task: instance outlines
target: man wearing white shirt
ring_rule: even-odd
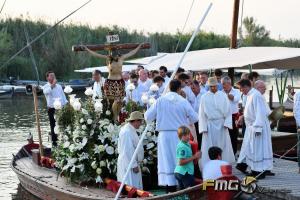
[[[186,96],[186,98],[190,103],[192,107],[194,107],[195,99],[196,99],[195,95],[192,91],[190,87],[188,86],[190,77],[188,77],[190,76],[184,73],[182,73],[178,75],[178,79],[181,83],[182,90],[183,90]]]
[[[177,134],[177,129],[183,125],[188,126],[190,122],[195,123],[197,120],[197,114],[186,99],[179,95],[181,89],[181,85],[180,81],[176,80],[172,80],[169,85],[170,91],[165,95],[161,97],[146,111],[145,115],[145,119],[147,122],[151,121],[156,120],[156,130],[159,131],[158,140],[158,184],[161,186],[167,186],[167,191],[172,191],[176,190],[177,181],[174,174],[174,170],[177,164],[176,157],[176,148],[179,141]]]
[[[222,166],[231,165],[227,162],[222,160],[222,149],[218,147],[214,146],[209,148],[208,153],[210,160],[205,165],[203,169],[203,181],[208,180],[218,180],[216,179],[223,177],[221,169]]]
[[[195,113],[196,111],[199,115],[199,110],[201,98],[204,93],[205,95],[205,92],[202,92],[201,88],[200,90],[200,85],[198,81],[196,80],[195,79],[192,83],[192,87],[191,88],[196,97],[195,104],[194,102],[194,107]],[[197,137],[198,147],[199,150],[201,150],[202,136],[203,135],[199,133],[199,126],[197,121],[194,125],[195,125],[195,129]]]
[[[294,109],[293,107],[294,116],[296,120],[298,136],[298,140],[297,151],[298,160],[299,174],[300,172],[300,134],[298,130],[300,129],[300,91],[296,92],[296,93],[294,97]]]
[[[140,69],[142,70],[139,70],[139,77],[138,84],[140,88],[142,93],[144,93],[148,92],[150,87],[152,84],[152,80],[148,78],[148,71],[144,69]]]
[[[125,84],[125,89],[127,87],[130,81],[129,80],[130,77],[128,72],[123,72],[122,75],[122,79],[124,80]]]
[[[97,70],[96,69],[93,73],[93,80],[95,81],[93,87],[93,99],[98,99],[102,98],[102,93],[103,85],[104,81],[102,77],[101,71]]]
[[[62,107],[63,106],[67,103],[67,100],[64,93],[62,88],[61,85],[57,84],[57,81],[54,72],[50,71],[49,70],[46,74],[46,78],[48,82],[43,86],[43,92],[45,96],[47,102],[48,114],[50,123],[51,133],[51,137],[53,146],[57,146],[57,133],[56,135],[54,131],[55,125],[55,121],[54,117],[55,111],[54,105],[53,105],[55,100],[58,99],[61,103]]]
[[[127,88],[126,89],[126,93],[125,102],[127,103],[131,100],[137,103],[138,104],[143,105],[142,100],[141,102],[141,98],[142,96],[144,91],[144,87],[140,86],[138,82],[138,76],[134,73],[130,75],[130,83],[134,85],[136,87],[132,91]]]
[[[170,79],[167,75],[168,71],[166,67],[165,66],[161,66],[159,69],[159,75],[163,78],[164,78],[166,85],[168,83]]]
[[[221,81],[223,87],[223,91],[227,96],[229,100],[231,109],[232,117],[232,129],[229,129],[229,132],[231,140],[232,146],[234,153],[235,155],[237,151],[238,129],[235,122],[237,120],[239,109],[238,105],[240,100],[241,100],[241,96],[240,91],[232,87],[231,80],[228,76],[226,76],[222,78]]]
[[[165,81],[164,82],[163,87],[168,89],[168,84],[171,79],[169,78],[167,74],[168,72],[167,68],[165,66],[161,66],[159,69],[159,75],[163,78],[164,78]]]
[[[207,72],[203,72],[205,71],[199,73],[199,80],[200,88],[203,93],[207,92],[209,89],[208,85],[207,84],[208,76]]]

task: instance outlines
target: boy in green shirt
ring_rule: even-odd
[[[180,140],[180,142],[178,143],[176,151],[177,165],[174,172],[175,173],[175,177],[177,180],[179,184],[179,188],[182,189],[193,186],[194,184],[194,167],[193,160],[199,159],[201,156],[201,152],[197,152],[196,154],[192,155],[192,151],[191,146],[189,143],[190,137],[190,129],[184,126],[182,126],[178,128],[178,136]]]

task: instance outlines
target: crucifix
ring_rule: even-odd
[[[72,46],[72,51],[87,51],[92,55],[101,59],[105,59],[108,68],[109,74],[104,84],[104,94],[110,102],[112,106],[112,109],[114,120],[117,121],[119,113],[122,107],[122,101],[125,96],[125,82],[122,78],[122,66],[124,61],[137,53],[139,49],[146,49],[150,48],[150,43],[135,44],[131,43],[119,44],[112,44],[119,41],[119,36],[110,34],[106,37],[107,39],[107,44],[87,45],[77,45]],[[134,49],[126,54],[121,55],[117,51],[121,49]],[[107,55],[100,54],[95,52],[102,50],[108,51]]]

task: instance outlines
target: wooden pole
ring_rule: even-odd
[[[38,134],[39,142],[39,146],[40,156],[44,156],[44,154],[42,142],[41,132],[40,123],[40,119],[38,109],[38,101],[37,97],[36,86],[32,86],[32,90],[34,99],[34,108],[36,117],[36,121]]]
[[[230,44],[230,49],[234,49],[237,48],[237,40],[238,24],[239,8],[240,0],[234,0],[233,16],[232,21],[231,39]],[[228,71],[228,75],[231,79],[232,80],[232,84],[234,84],[234,68],[229,68]]]

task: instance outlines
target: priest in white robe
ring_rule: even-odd
[[[102,91],[103,85],[105,81],[101,74],[101,71],[97,70],[96,69],[93,73],[93,80],[95,81],[93,87],[93,99],[98,99],[102,98]]]
[[[203,167],[210,160],[208,154],[208,149],[213,146],[216,146],[222,149],[223,153],[223,160],[231,163],[235,163],[235,159],[230,138],[228,129],[232,127],[232,118],[229,100],[225,94],[221,91],[218,91],[217,85],[218,85],[217,79],[213,77],[208,78],[208,83],[210,90],[202,96],[199,111],[199,133],[202,133],[202,143],[201,148],[202,154],[202,158],[200,161],[200,167]]]
[[[275,175],[269,170],[273,170],[273,155],[271,137],[271,133],[270,124],[268,118],[271,111],[268,107],[264,97],[262,94],[265,90],[265,86],[262,81],[258,81],[255,85],[258,89],[251,88],[251,82],[248,80],[243,80],[239,82],[240,89],[244,95],[247,95],[247,101],[245,106],[244,115],[246,126],[245,136],[243,141],[239,158],[238,163],[246,162],[246,163],[251,169],[251,175],[254,176],[260,175],[256,178],[263,178],[267,175]]]
[[[181,85],[180,81],[176,80],[171,80],[169,87],[170,91],[166,95],[161,97],[146,111],[145,115],[145,119],[147,122],[151,121],[156,120],[156,130],[159,131],[158,140],[158,184],[161,186],[172,186],[166,189],[170,188],[169,192],[176,190],[177,182],[174,175],[174,171],[176,166],[176,148],[179,141],[177,134],[177,129],[182,125],[188,126],[190,122],[194,123],[198,120],[197,117],[197,113],[193,109],[193,108],[188,101],[178,94],[181,89]]]
[[[128,167],[139,141],[139,138],[136,131],[140,126],[144,118],[142,113],[138,111],[134,111],[136,112],[132,112],[129,119],[127,119],[128,123],[123,126],[119,134],[118,143],[118,155],[119,153],[117,164],[117,180],[121,182],[128,168]],[[144,151],[142,145],[136,157],[132,165],[129,173],[125,181],[125,184],[135,187],[138,189],[143,189],[142,179],[142,175],[140,165],[144,158]]]

